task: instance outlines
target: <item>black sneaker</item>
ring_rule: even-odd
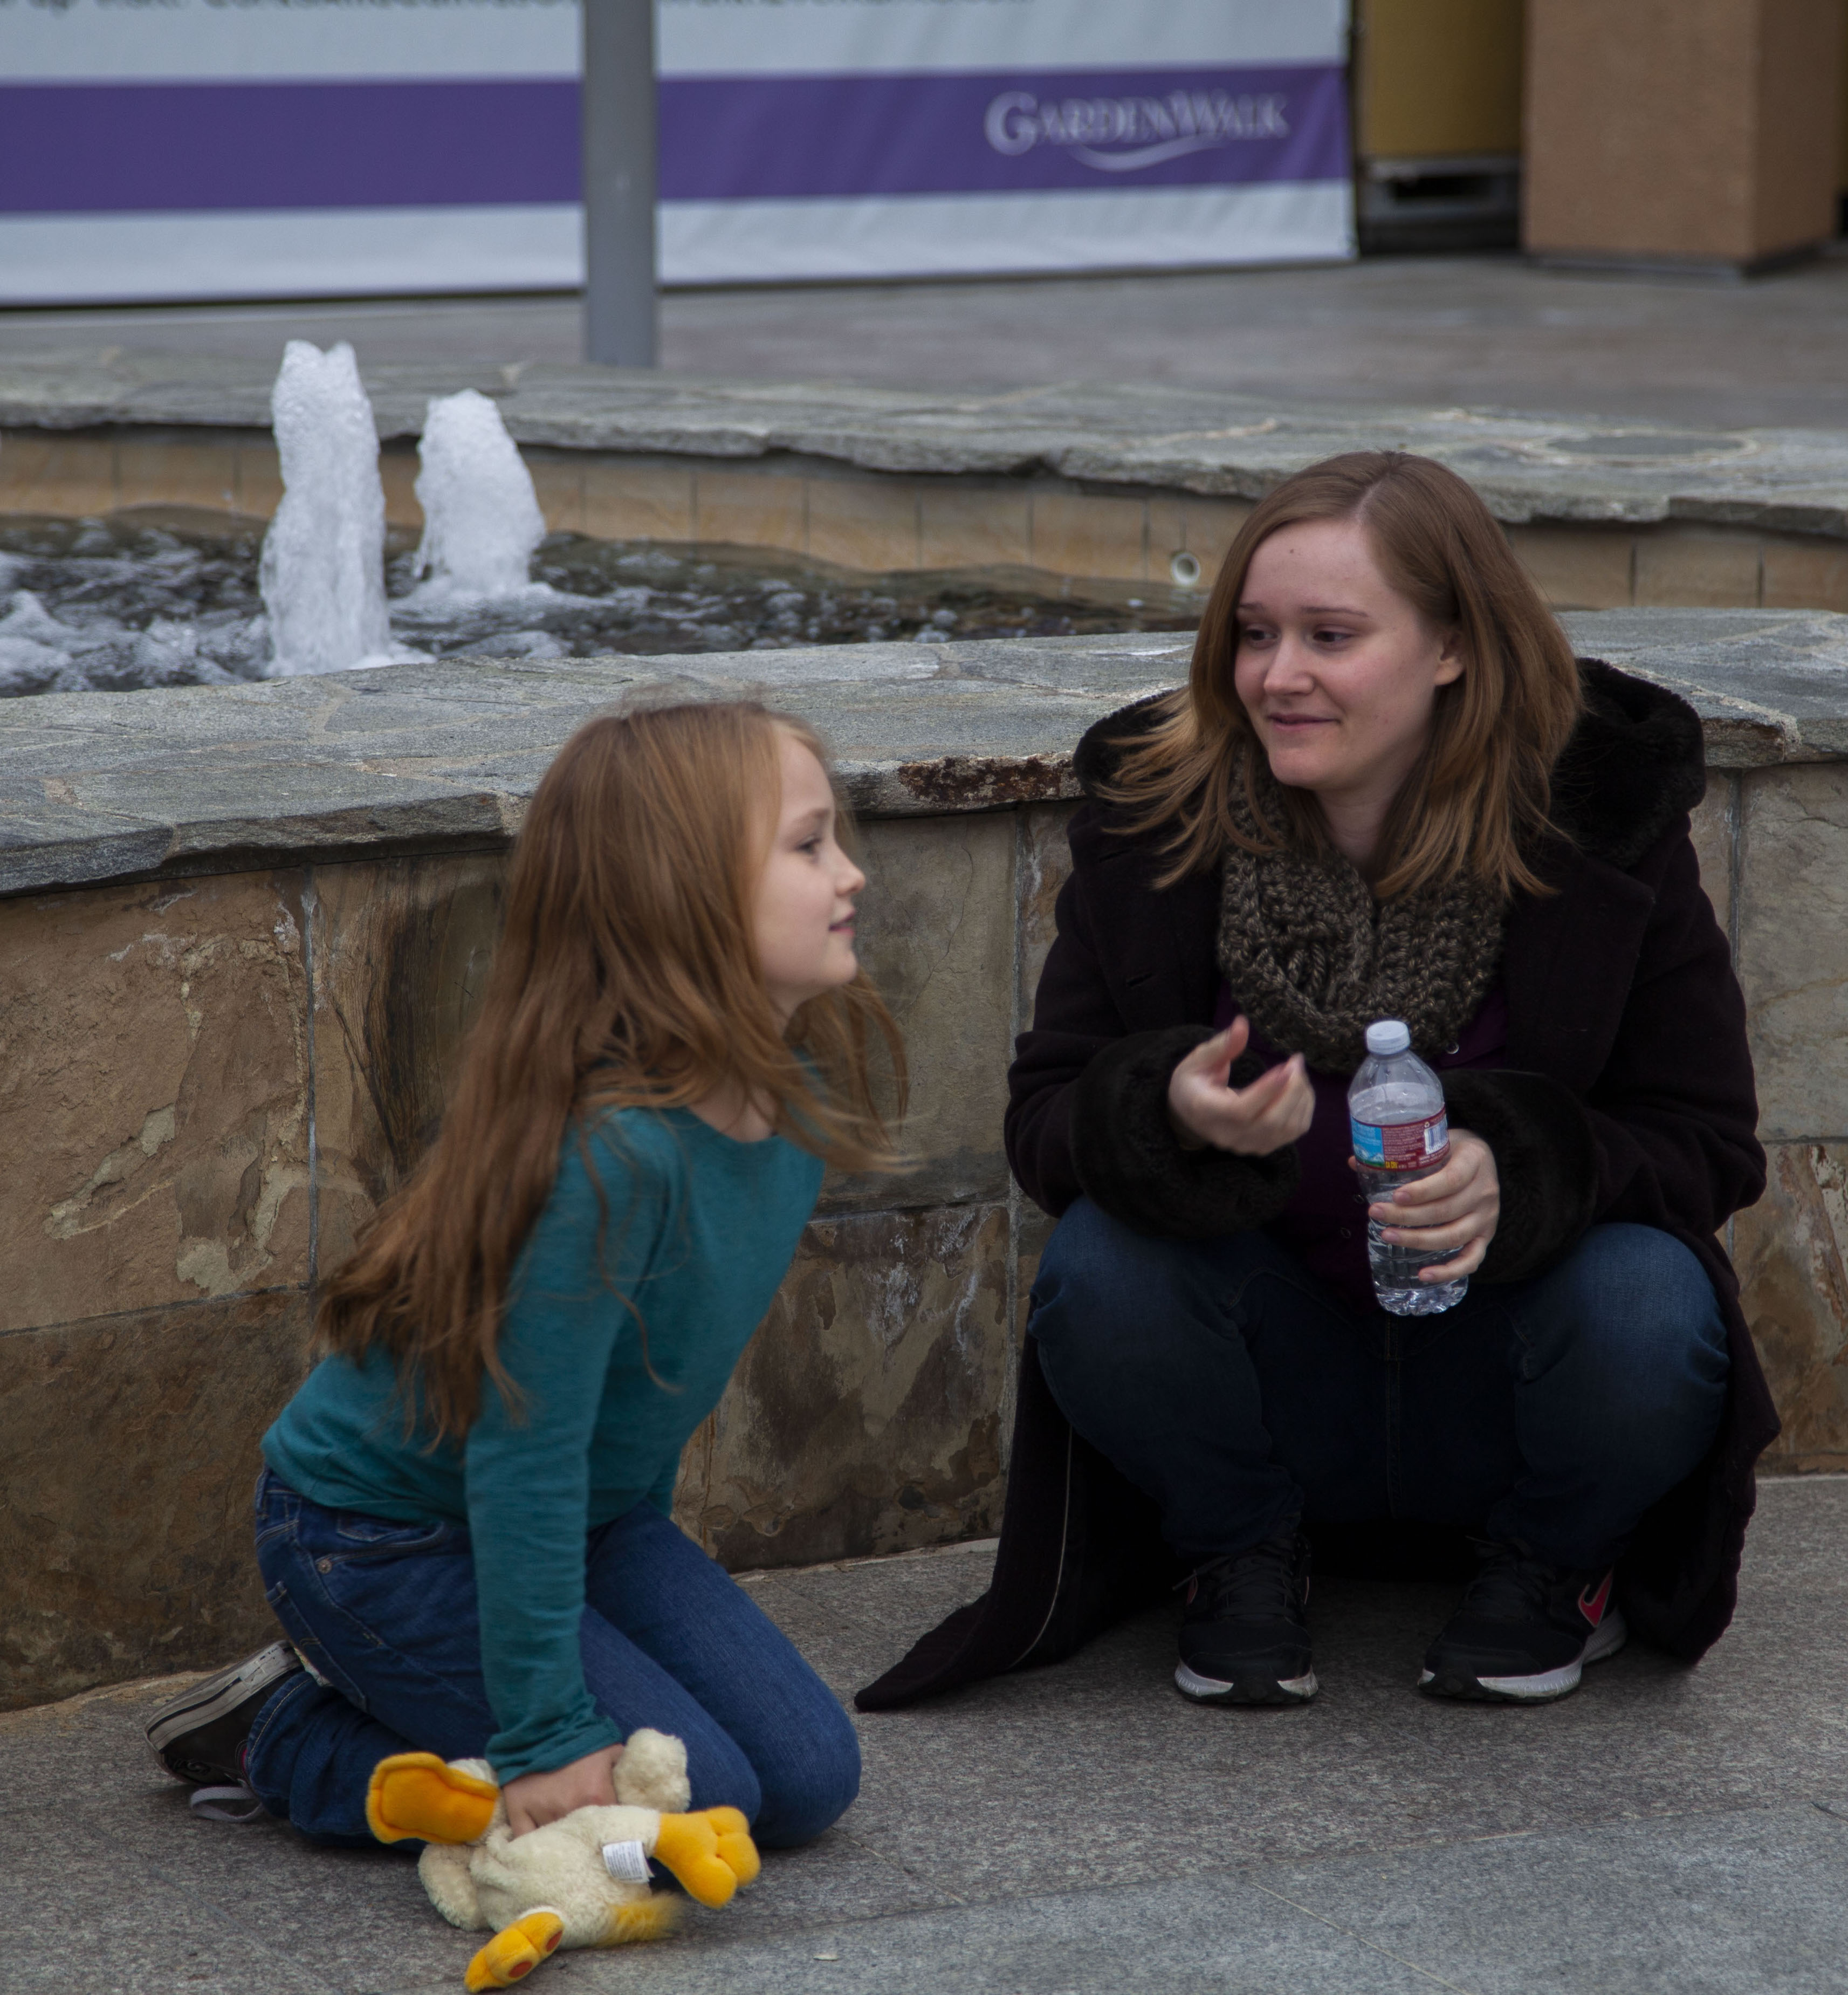
[[[147,1722],[148,1741],[163,1769],[177,1779],[197,1785],[240,1785],[243,1779],[243,1749],[261,1708],[281,1682],[304,1667],[291,1645],[279,1641],[238,1663],[202,1680],[162,1706]]]
[[[1427,1652],[1419,1688],[1433,1695],[1501,1701],[1541,1701],[1563,1696],[1578,1687],[1584,1665],[1617,1653],[1627,1637],[1623,1615],[1611,1602],[1613,1573],[1572,1571],[1531,1557],[1516,1545],[1482,1543],[1477,1547],[1480,1565],[1461,1604]]]
[[[1305,1702],[1317,1691],[1305,1614],[1309,1588],[1310,1547],[1301,1530],[1293,1527],[1244,1553],[1216,1559],[1198,1568],[1188,1582],[1174,1681],[1181,1694],[1195,1701],[1222,1704],[1287,1705]]]

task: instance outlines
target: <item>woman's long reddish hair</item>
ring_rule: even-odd
[[[1167,831],[1166,884],[1218,864],[1229,845],[1258,851],[1330,850],[1321,810],[1307,791],[1281,789],[1282,824],[1270,822],[1257,778],[1262,750],[1235,688],[1239,603],[1253,555],[1272,534],[1302,520],[1356,520],[1364,527],[1384,579],[1435,629],[1459,632],[1466,659],[1461,678],[1438,689],[1430,740],[1387,819],[1379,895],[1386,898],[1469,875],[1503,893],[1547,891],[1526,856],[1534,839],[1550,830],[1551,773],[1582,712],[1582,688],[1569,642],[1479,495],[1459,476],[1432,460],[1396,452],[1366,452],[1331,458],[1284,479],[1257,503],[1233,541],[1211,594],[1194,648],[1188,686],[1173,695],[1156,726],[1127,750],[1108,798],[1126,809],[1129,832]],[[1239,829],[1233,806],[1236,790],[1258,831],[1255,840]]]
[[[388,1351],[402,1379],[413,1372],[426,1427],[438,1437],[465,1434],[477,1414],[484,1372],[512,1399],[496,1349],[509,1279],[525,1237],[551,1193],[567,1130],[595,1108],[684,1106],[730,1083],[763,1105],[779,1134],[834,1165],[855,1169],[890,1168],[897,1161],[875,1094],[889,1085],[901,1115],[906,1080],[898,1029],[866,977],[803,1006],[784,1028],[763,985],[753,939],[753,903],[780,798],[780,737],[791,734],[826,762],[823,743],[805,724],[749,702],[680,705],[591,720],[571,737],[537,787],[513,856],[503,932],[441,1133],[415,1176],[386,1204],[327,1286],[317,1325],[325,1348],[357,1358],[375,1346]],[[883,1043],[889,1070],[875,1077],[875,1041]]]

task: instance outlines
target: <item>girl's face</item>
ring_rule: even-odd
[[[1356,520],[1313,520],[1279,529],[1260,544],[1248,568],[1238,606],[1234,685],[1281,784],[1311,791],[1325,801],[1385,808],[1415,764],[1430,733],[1436,688],[1459,678],[1465,665],[1459,633],[1435,628],[1381,575],[1364,529]]]
[[[865,885],[865,877],[837,842],[835,798],[826,773],[812,751],[795,737],[780,729],[781,798],[768,855],[756,890],[753,935],[770,1000],[786,1020],[807,1001],[850,982],[859,970],[855,948],[855,897]]]

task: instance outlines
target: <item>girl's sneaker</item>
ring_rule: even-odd
[[[242,1786],[244,1746],[262,1705],[282,1682],[304,1667],[290,1644],[279,1641],[193,1685],[159,1708],[146,1724],[146,1736],[159,1763],[172,1777],[197,1785]]]
[[[1578,1687],[1584,1665],[1617,1653],[1627,1637],[1623,1617],[1612,1602],[1612,1571],[1573,1571],[1535,1559],[1516,1544],[1478,1542],[1479,1568],[1456,1612],[1428,1650],[1418,1688],[1429,1695],[1495,1701],[1542,1701],[1563,1696]]]

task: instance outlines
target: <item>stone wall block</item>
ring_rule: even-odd
[[[587,458],[582,471],[582,531],[604,539],[640,539],[687,544],[694,541],[694,472],[686,464],[658,465],[640,460],[600,455]]]
[[[816,477],[807,480],[807,551],[812,559],[873,573],[912,570],[918,565],[918,499],[914,482],[903,480]]]
[[[1762,1462],[1767,1470],[1848,1469],[1848,1144],[1781,1143],[1769,1145],[1769,1183],[1764,1198],[1735,1221],[1734,1254],[1741,1279],[1743,1306],[1785,1427]]]
[[[533,477],[536,496],[549,531],[584,531],[584,463],[577,453],[530,450],[523,454],[528,470]]]
[[[406,441],[388,445],[379,452],[379,467],[388,525],[421,531],[425,521],[422,507],[414,486],[421,467],[414,445]]]
[[[1767,1141],[1848,1136],[1848,764],[1818,764],[1753,771],[1742,779],[1737,961],[1747,1001],[1761,1107],[1760,1135]]]
[[[503,854],[469,854],[317,868],[314,878],[314,1042],[320,1234],[317,1263],[324,1274],[348,1252],[355,1229],[420,1160],[441,1121],[464,1039],[478,1011],[499,929],[507,860]]]
[[[1637,606],[1755,607],[1761,599],[1760,550],[1756,534],[1670,526],[1639,534],[1635,544],[1634,602]]]
[[[1706,795],[1692,814],[1692,835],[1699,863],[1702,884],[1713,904],[1719,924],[1730,935],[1732,910],[1732,877],[1734,856],[1738,779],[1727,772],[1709,770]]]
[[[890,1552],[992,1532],[998,1528],[1002,1489],[1000,1410],[1010,1370],[1006,1207],[998,1204],[837,1217],[811,1224],[776,1300],[717,1409],[687,1444],[675,1500],[676,1519],[732,1571]]]
[[[806,551],[806,481],[798,476],[761,472],[711,470],[701,467],[695,472],[694,482],[694,539],[703,546],[733,544],[786,549],[801,553]]]
[[[116,503],[118,506],[189,506],[218,510],[231,510],[238,504],[238,448],[235,441],[201,441],[196,432],[186,440],[122,438],[116,446]]]
[[[1010,812],[873,822],[862,827],[861,859],[869,881],[860,901],[859,942],[862,960],[905,1034],[913,1102],[904,1143],[920,1167],[901,1178],[845,1173],[831,1179],[824,1193],[824,1210],[917,1207],[1003,1196],[1007,1180],[1001,1131],[1013,998],[1013,819]]]
[[[1629,532],[1623,531],[1517,525],[1506,529],[1510,546],[1554,609],[1601,609],[1629,606],[1633,596],[1633,543]]]
[[[273,438],[265,431],[241,434],[236,446],[236,494],[234,509],[245,516],[266,519],[273,516],[283,494],[278,453]]]
[[[1763,549],[1763,602],[1767,608],[1848,611],[1848,548],[1839,541],[1767,536]]]
[[[1019,813],[1016,878],[1017,943],[1013,1031],[1017,1034],[1029,1027],[1041,974],[1056,933],[1054,912],[1057,898],[1071,870],[1067,832],[1075,805],[1028,806]]]
[[[251,1501],[261,1436],[306,1372],[309,1311],[301,1293],[271,1291],[18,1334],[0,1343],[0,1458],[6,1462],[5,1499],[0,1509],[0,1708],[61,1698],[99,1683],[217,1665],[275,1636],[252,1549]]]
[[[1018,483],[991,488],[945,482],[941,485],[923,484],[919,491],[919,562],[926,569],[1030,565],[1031,560],[1030,500],[1027,489]]]
[[[1201,589],[1210,588],[1232,542],[1254,507],[1249,501],[1189,496],[1185,507],[1185,548],[1200,561],[1202,570]],[[1152,566],[1152,579],[1164,579],[1160,571]]]
[[[1141,580],[1147,573],[1147,518],[1142,499],[1100,496],[1082,493],[1041,489],[1035,491],[1031,500],[1031,565],[1068,578]]]
[[[0,511],[76,518],[107,513],[115,506],[115,453],[114,442],[105,438],[60,436],[28,431],[9,431],[0,449]]]
[[[303,959],[301,874],[279,872],[97,890],[0,903],[0,1144],[7,1159],[8,1196],[0,1204],[0,1331],[36,1327],[305,1280],[308,1265],[307,989]]]
[[[1191,551],[1201,561],[1202,573],[1198,588],[1209,588],[1213,576],[1206,572],[1206,558],[1187,546],[1188,501],[1181,495],[1153,492],[1144,500],[1148,579],[1160,585],[1172,583],[1171,564],[1177,554]]]

